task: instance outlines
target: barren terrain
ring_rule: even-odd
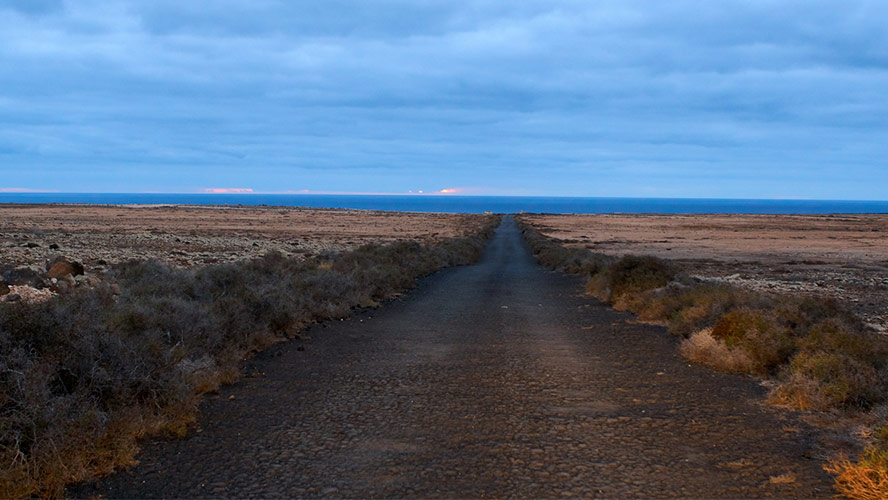
[[[90,269],[131,259],[156,259],[179,266],[238,260],[275,251],[288,255],[315,254],[328,250],[348,250],[364,244],[406,239],[430,242],[438,238],[465,235],[483,224],[482,216],[467,215],[387,212],[376,211],[247,206],[115,206],[76,205],[0,205],[0,262],[13,266],[40,265],[53,255],[63,254],[70,259],[82,262]]]
[[[449,268],[425,280],[415,292],[380,309],[365,310],[344,321],[315,325],[298,341],[278,344],[249,362],[244,371],[252,375],[205,401],[197,427],[186,440],[148,442],[134,468],[68,490],[69,497],[138,498],[721,498],[833,498],[829,476],[819,466],[823,455],[808,427],[791,415],[758,404],[764,389],[750,379],[688,364],[677,355],[676,338],[657,327],[637,323],[629,313],[615,311],[583,293],[580,278],[549,272],[537,265],[512,218],[505,218],[478,265]]]
[[[877,330],[888,331],[888,215],[572,215],[527,215],[521,216],[545,234],[559,239],[568,245],[585,247],[601,253],[616,255],[634,254],[658,256],[682,262],[692,274],[759,290],[808,294],[834,297],[849,305]]]

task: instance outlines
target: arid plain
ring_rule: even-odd
[[[546,234],[569,246],[588,248],[595,252],[620,256],[629,254],[650,255],[677,261],[691,274],[761,291],[832,296],[851,308],[878,331],[888,332],[888,214],[837,215],[745,215],[741,214],[707,215],[682,214],[668,215],[608,215],[574,214],[570,215],[522,215],[524,219]]]
[[[0,205],[0,261],[15,266],[40,264],[49,257],[60,253],[94,268],[134,259],[157,259],[172,265],[183,266],[240,260],[277,250],[286,256],[315,254],[331,250],[345,251],[369,243],[382,243],[402,239],[431,243],[438,239],[466,234],[478,228],[479,217],[468,215],[254,206],[196,206],[142,205],[120,206],[78,205]]]
[[[165,346],[180,336],[191,350],[170,366],[196,380],[177,401],[185,408],[176,436],[197,433],[217,451],[200,478],[145,482],[156,470],[189,470],[166,462],[181,454],[159,440],[137,458],[134,444],[119,444],[123,458],[99,468],[52,478],[40,472],[19,491],[53,491],[139,461],[144,465],[75,491],[134,497],[217,495],[226,491],[265,491],[268,495],[423,496],[553,496],[557,495],[754,497],[776,495],[814,498],[830,495],[829,478],[820,467],[836,449],[858,450],[846,427],[816,439],[805,421],[760,404],[765,391],[757,381],[687,364],[675,348],[676,338],[582,294],[577,279],[539,269],[530,252],[534,241],[507,216],[493,237],[489,216],[271,207],[0,205],[0,271],[26,279],[28,267],[43,281],[38,298],[22,292],[30,286],[9,286],[3,299],[11,312],[47,309],[52,314],[7,315],[8,323],[20,317],[60,317],[73,311],[87,311],[73,321],[48,325],[62,330],[55,338],[104,339],[105,330],[92,331],[94,314],[109,316],[96,324],[130,329],[123,337]],[[792,216],[716,215],[524,215],[519,217],[560,243],[610,255],[652,255],[680,262],[685,285],[704,277],[759,291],[832,297],[851,307],[875,330],[885,331],[888,282],[888,215]],[[245,428],[280,425],[280,414],[251,420],[259,405],[247,403],[249,394],[271,402],[285,396],[321,398],[309,414],[333,414],[297,443],[332,442],[311,462],[298,455],[287,466],[302,472],[286,485],[270,476],[254,484],[255,474],[224,465],[242,431],[215,427],[214,418]],[[364,297],[340,286],[360,281],[359,289],[401,282],[402,266],[421,276],[443,267],[471,263],[480,256],[479,264],[441,273],[408,297],[382,309],[358,310],[352,324],[346,318],[354,305],[377,305],[408,285]],[[228,342],[219,354],[202,345],[217,345],[205,333],[224,327],[233,340],[248,330],[267,331],[269,316],[287,327],[272,341]],[[512,450],[512,471],[506,479],[495,475],[507,465],[491,461],[481,476],[461,443],[477,440],[484,453]],[[577,448],[544,441],[531,427],[517,434],[534,438],[519,446],[506,430],[516,426],[540,420],[559,443],[574,442],[564,425],[593,425],[576,434]],[[391,382],[354,408],[328,394],[344,394],[364,377]],[[64,306],[84,297],[106,297],[105,308],[53,310],[55,301],[42,301],[57,292]],[[381,436],[398,445],[340,456],[329,451],[362,442],[377,443]],[[116,370],[117,355],[92,350],[69,356],[73,367],[88,355]],[[56,280],[49,265],[61,254],[81,271]],[[667,437],[700,435],[693,449],[663,445]],[[293,340],[255,363],[244,358],[285,338]],[[289,457],[301,444],[260,450],[262,456]],[[716,456],[705,451],[733,436],[747,437]],[[297,328],[331,319],[345,330],[328,338],[326,322],[303,332]],[[197,394],[203,392],[220,408],[197,414]],[[325,475],[304,468],[326,460],[343,473]],[[86,387],[75,393],[91,398],[90,374],[65,378]],[[294,366],[310,363],[298,382],[309,392],[292,391]],[[362,245],[400,241],[389,248],[363,247],[357,260],[342,256]],[[144,317],[160,323],[161,337],[145,337]],[[326,436],[341,434],[340,424],[361,435],[349,441]],[[188,439],[175,444],[192,455],[205,453]],[[706,429],[695,419],[704,411],[717,412],[705,420],[719,424]],[[650,443],[651,422],[662,423],[664,435]],[[469,428],[453,427],[454,415],[472,416]],[[386,425],[355,427],[367,413]],[[609,475],[607,467],[628,466],[635,475]],[[301,402],[265,406],[290,414]],[[385,470],[400,471],[381,487],[375,484]],[[333,377],[317,383],[314,366],[323,367]],[[425,386],[401,388],[404,380],[435,381]],[[273,377],[275,366],[283,368],[284,392]],[[187,318],[215,318],[226,319],[195,326]],[[473,239],[477,246],[453,245],[452,237]],[[478,435],[480,414],[491,418],[486,431]],[[729,429],[742,403],[745,421]],[[314,312],[303,318],[301,292]],[[464,387],[477,387],[477,400],[467,399]],[[429,431],[430,416],[440,416],[443,424]],[[185,313],[156,314],[172,304]],[[41,458],[40,468],[68,462]],[[226,389],[220,394],[219,383],[249,380]],[[502,366],[510,366],[501,380],[490,378]],[[436,364],[415,352],[439,353]],[[638,430],[642,439],[615,445]],[[651,446],[670,455],[651,460]],[[392,428],[392,422],[410,423],[414,417],[420,425]],[[624,348],[608,363],[602,353]],[[540,472],[533,483],[526,482],[528,470]],[[623,423],[627,428],[610,435],[610,426]],[[248,287],[231,287],[245,274]],[[694,456],[693,469],[684,469],[686,456]],[[487,237],[492,239],[484,256],[478,255]],[[255,464],[251,457],[238,457],[235,463]],[[107,411],[120,422],[124,410]],[[49,371],[52,357],[38,359]],[[330,293],[316,300],[315,288]],[[344,365],[356,370],[343,379]],[[430,344],[417,352],[420,337]],[[422,394],[428,404],[413,405]],[[156,294],[168,288],[173,298]],[[582,403],[582,411],[564,406]],[[506,447],[491,446],[493,437]],[[414,263],[429,258],[435,265]]]
[[[9,266],[40,266],[59,253],[86,266],[87,272],[100,272],[108,266],[129,260],[156,259],[178,267],[246,259],[277,250],[286,256],[313,255],[327,251],[346,251],[364,244],[406,239],[430,243],[442,238],[465,235],[477,229],[480,219],[469,215],[278,207],[234,206],[168,206],[0,205],[0,261]],[[525,215],[521,217],[562,243],[612,255],[651,255],[678,261],[692,274],[762,291],[832,296],[847,305],[878,330],[888,332],[888,215],[719,215],[575,214],[571,215]]]

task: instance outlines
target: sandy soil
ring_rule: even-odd
[[[876,328],[884,332],[888,331],[888,215],[525,215],[524,219],[533,224],[545,234],[562,240],[567,244],[613,255],[638,254],[654,255],[684,262],[693,275],[722,280],[752,289],[829,296],[837,298],[848,304]]]
[[[51,256],[61,254],[85,264],[88,272],[120,261],[155,258],[179,266],[238,260],[275,251],[288,255],[308,255],[330,250],[347,250],[367,243],[406,239],[429,241],[445,237],[462,235],[477,228],[483,221],[482,216],[279,207],[29,205],[0,205],[0,263],[12,266],[41,266]]]

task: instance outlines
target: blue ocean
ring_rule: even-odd
[[[496,213],[658,213],[678,214],[685,213],[792,214],[873,213],[888,213],[888,201],[794,200],[736,199],[566,197],[549,197],[418,195],[323,195],[301,194],[212,194],[52,193],[0,193],[0,203],[70,203],[118,205],[125,204],[152,204],[290,206],[424,212],[477,213],[488,211]]]

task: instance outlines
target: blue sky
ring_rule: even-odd
[[[80,192],[199,192],[211,188],[251,189],[255,192],[434,192],[450,188],[461,194],[694,197],[888,199],[888,3],[883,0],[686,1],[580,0],[463,1],[457,0],[216,0],[210,3],[179,0],[0,0],[0,190],[42,190]]]

